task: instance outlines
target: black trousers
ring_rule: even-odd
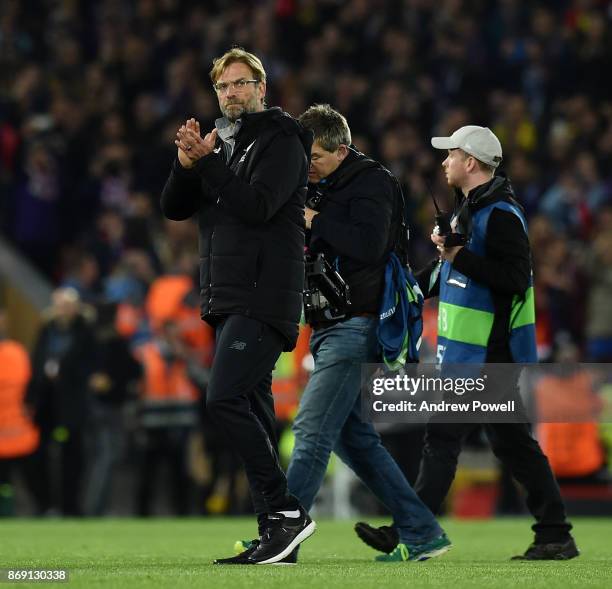
[[[67,516],[81,516],[83,513],[81,505],[81,490],[85,466],[85,454],[84,431],[76,428],[67,428],[68,438],[59,442],[54,440],[52,428],[41,430],[41,439],[39,448],[34,459],[39,461],[41,478],[43,486],[48,489],[52,498],[56,474],[53,469],[56,465],[52,457],[55,450],[59,449],[59,484],[61,513]],[[56,501],[51,498],[51,504],[55,505]]]
[[[230,445],[243,461],[249,483],[255,511],[259,515],[270,512],[297,509],[299,502],[288,492],[286,477],[279,464],[275,423],[274,405],[271,388],[273,368],[283,349],[284,341],[280,333],[273,328],[257,320],[239,315],[230,315],[216,327],[216,349],[207,393],[206,406],[210,417],[225,435]]]
[[[563,542],[567,540],[572,526],[566,520],[565,509],[558,486],[547,459],[536,440],[532,437],[529,425],[525,423],[488,423],[483,426],[495,455],[510,471],[513,476],[526,490],[527,506],[537,522],[532,526],[536,543]],[[455,476],[457,461],[463,441],[472,430],[481,426],[473,423],[443,423],[432,421],[427,426],[425,442],[419,473],[414,490],[434,514],[438,512]]]
[[[0,458],[0,489],[5,486],[5,495],[0,497],[0,516],[15,515],[15,498],[13,494],[14,485],[13,481],[15,474],[19,473],[25,483],[25,487],[35,502],[35,515],[42,515],[51,507],[50,502],[49,489],[44,486],[44,482],[40,475],[41,470],[40,455],[35,453],[26,456],[15,458]]]

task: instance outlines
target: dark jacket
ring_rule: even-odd
[[[321,198],[317,208],[320,213],[313,218],[309,241],[309,250],[313,253],[323,252],[328,261],[334,265],[349,286],[352,305],[351,314],[364,312],[378,314],[384,283],[384,271],[393,240],[394,225],[400,213],[400,197],[397,183],[387,170],[363,154],[351,149],[349,154],[335,171],[313,188],[320,192]],[[361,170],[354,175],[355,168]]]
[[[278,329],[287,341],[286,350],[293,349],[296,340],[301,313],[304,270],[304,205],[307,188],[307,177],[312,136],[291,117],[276,107],[261,112],[244,115],[238,132],[232,157],[227,162],[222,148],[200,160],[193,169],[185,170],[176,159],[161,197],[161,208],[166,217],[176,220],[187,219],[197,212],[200,232],[200,277],[202,318],[213,325],[225,315],[238,314],[253,317]]]
[[[104,374],[110,379],[110,389],[101,393],[90,392],[96,401],[105,405],[120,406],[128,399],[130,385],[141,378],[143,372],[141,364],[135,359],[126,340],[117,334],[102,335],[98,332],[95,340],[93,356],[93,372]]]
[[[508,326],[510,322],[510,314],[514,295],[522,295],[529,286],[531,271],[531,261],[529,241],[520,220],[515,214],[494,208],[489,218],[485,240],[486,252],[484,258],[465,248],[460,249],[453,262],[453,268],[473,280],[486,286],[490,289],[495,309],[494,323],[488,344],[486,362],[513,362],[509,346]],[[507,201],[521,208],[516,199],[509,180],[500,174],[488,182],[471,190],[467,197],[467,203],[463,206],[463,194],[457,193],[455,212],[460,211],[458,233],[470,234],[470,216],[479,210],[499,201]],[[430,291],[429,284],[431,273],[437,264],[437,260],[433,260],[429,266],[418,273],[417,278],[425,297],[439,296],[439,276]]]
[[[44,430],[51,430],[59,425],[74,429],[84,428],[89,412],[89,380],[93,370],[93,359],[94,341],[92,323],[83,315],[78,315],[66,326],[60,325],[56,319],[51,319],[42,327],[35,346],[32,361],[32,377],[28,387],[27,402],[33,409],[36,423]],[[45,368],[50,361],[58,366],[57,378],[51,379],[47,376]]]

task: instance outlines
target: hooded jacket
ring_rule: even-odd
[[[199,234],[201,305],[201,317],[213,326],[226,315],[237,314],[248,316],[268,324],[280,331],[286,341],[285,350],[293,350],[298,334],[298,323],[301,315],[304,272],[304,208],[312,135],[301,127],[298,122],[278,108],[243,115],[231,156],[219,143],[214,152],[200,159],[192,169],[184,169],[176,159],[161,196],[161,208],[167,219],[184,220],[198,212]]]

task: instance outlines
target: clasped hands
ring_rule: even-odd
[[[178,158],[181,165],[185,168],[190,168],[194,166],[198,160],[205,156],[210,154],[214,150],[218,131],[214,129],[202,138],[200,134],[200,124],[196,119],[192,118],[187,120],[185,124],[180,127],[176,135],[175,145],[178,147]]]

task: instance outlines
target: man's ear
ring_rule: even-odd
[[[336,153],[337,153],[338,160],[341,162],[347,157],[349,153],[349,149],[347,145],[341,144],[338,148]]]
[[[466,170],[469,174],[470,173],[476,169],[478,165],[475,158],[473,156],[469,155],[468,155],[466,159]]]

